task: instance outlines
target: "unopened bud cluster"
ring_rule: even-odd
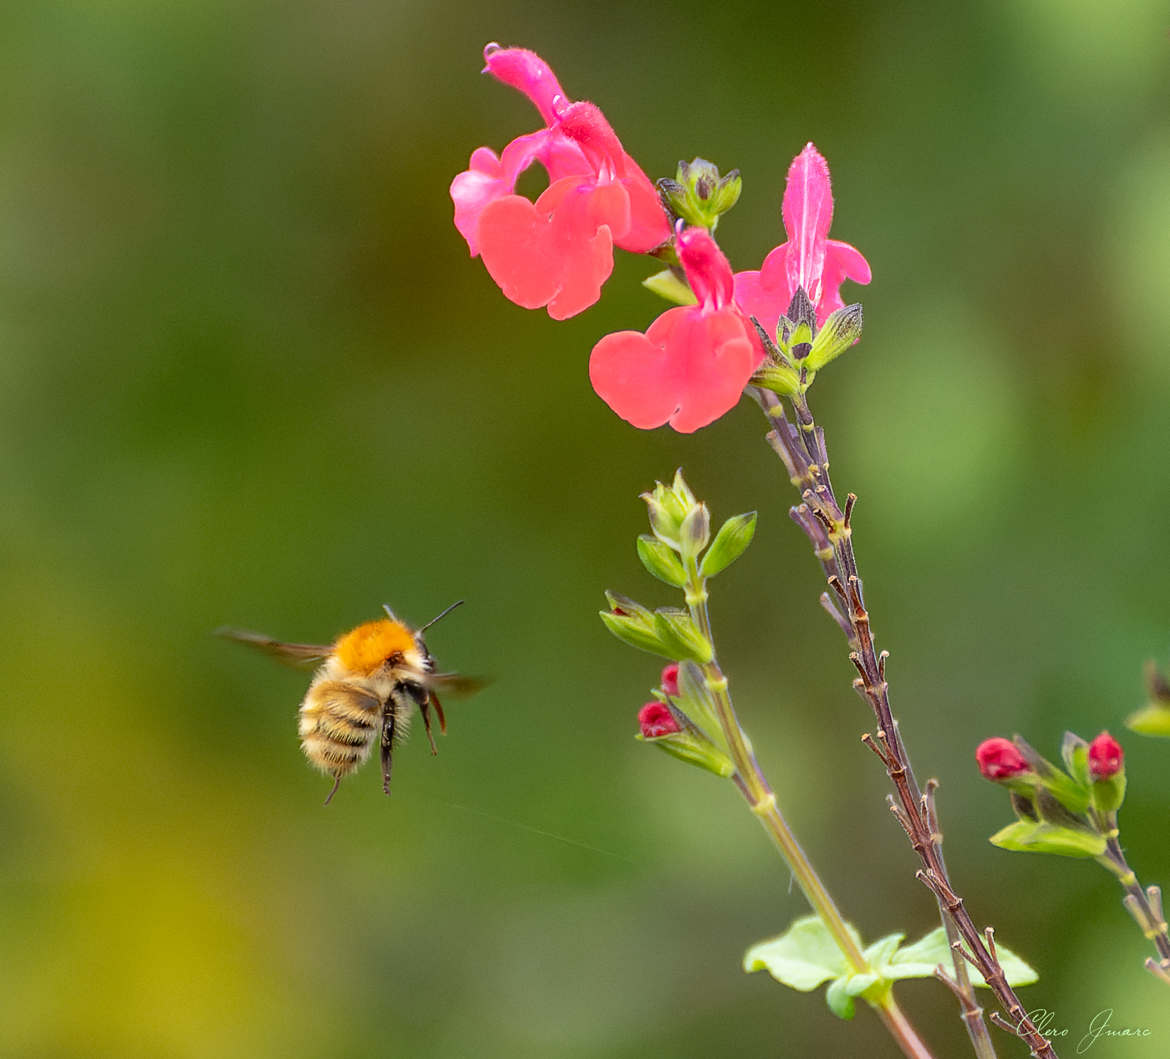
[[[735,771],[717,715],[711,690],[712,680],[721,681],[704,618],[708,580],[728,568],[746,549],[754,536],[755,512],[728,518],[712,536],[708,508],[693,495],[680,470],[668,486],[660,482],[642,497],[647,506],[650,532],[637,538],[637,554],[648,572],[671,587],[682,590],[685,607],[661,607],[653,610],[632,599],[612,592],[606,593],[609,609],[600,615],[607,628],[623,642],[671,661],[663,670],[653,699],[639,711],[640,738],[654,743],[675,756],[726,777]]]
[[[674,217],[685,221],[687,225],[714,230],[721,215],[729,211],[739,199],[742,189],[742,179],[737,169],[723,176],[714,164],[701,158],[696,158],[689,163],[679,161],[675,179],[663,178],[656,182],[664,204]]]
[[[976,760],[982,776],[1008,788],[1018,820],[991,837],[991,843],[1009,850],[1040,852],[1076,857],[1102,857],[1108,837],[1116,828],[1116,812],[1123,800],[1125,791],[1124,755],[1120,744],[1104,730],[1090,743],[1067,731],[1061,747],[1063,770],[1050,763],[1018,735],[1011,740],[997,737],[984,741],[976,750]]]

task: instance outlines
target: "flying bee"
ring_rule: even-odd
[[[257,633],[225,627],[217,633],[298,665],[320,663],[299,710],[298,728],[302,747],[311,765],[335,779],[324,804],[328,805],[343,779],[357,770],[370,755],[375,744],[380,741],[384,793],[389,794],[393,750],[406,736],[414,707],[420,711],[432,753],[437,754],[431,726],[432,706],[441,732],[446,733],[445,715],[437,693],[441,689],[463,694],[477,689],[483,682],[451,673],[439,673],[421,635],[424,631],[462,603],[460,599],[417,630],[412,630],[384,605],[388,617],[367,622],[339,636],[330,646],[281,642]]]

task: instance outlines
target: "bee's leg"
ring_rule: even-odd
[[[423,699],[418,703],[431,751],[432,755],[437,755],[437,748],[433,736],[431,728],[429,708],[431,699],[428,697]]]
[[[325,807],[329,804],[339,787],[342,778],[339,774],[335,779],[333,786],[323,804]]]
[[[383,723],[381,743],[381,759],[383,779],[383,790],[386,795],[390,795],[390,784],[393,743],[395,727],[395,704],[391,701],[385,704],[383,710]]]
[[[430,702],[434,705],[440,726],[440,730],[442,734],[446,734],[446,724],[444,712],[440,702],[436,694],[432,690],[430,693]]]

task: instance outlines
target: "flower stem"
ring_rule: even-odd
[[[1099,859],[1118,879],[1126,894],[1123,902],[1148,940],[1152,941],[1158,955],[1158,959],[1148,958],[1145,966],[1159,979],[1170,985],[1170,933],[1163,908],[1160,887],[1142,888],[1134,872],[1128,864],[1120,844],[1115,813],[1097,815],[1098,828],[1106,837],[1106,851]]]
[[[793,484],[800,490],[802,502],[791,510],[792,517],[808,536],[831,589],[820,600],[845,633],[851,649],[850,658],[859,675],[853,685],[873,711],[877,725],[875,734],[863,738],[883,763],[896,792],[895,815],[923,865],[916,875],[934,893],[954,954],[954,979],[943,978],[958,997],[965,1026],[978,1059],[988,1059],[996,1055],[964,962],[968,959],[979,971],[995,995],[1013,1031],[1028,1044],[1033,1056],[1056,1059],[1053,1047],[1026,1014],[995,955],[994,942],[979,933],[950,881],[941,847],[942,838],[935,811],[933,782],[924,793],[917,781],[891,707],[885,669],[886,653],[877,653],[852,542],[851,513],[856,499],[851,493],[843,507],[838,503],[829,476],[829,460],[823,432],[816,424],[804,394],[791,398],[797,423],[790,422],[778,397],[769,391],[751,387],[750,392],[762,408],[772,428],[767,440],[783,461]]]
[[[692,619],[712,647],[712,660],[701,666],[706,688],[712,698],[716,715],[736,769],[734,780],[749,806],[783,857],[803,895],[834,939],[854,973],[869,973],[871,969],[834,901],[780,810],[774,792],[765,778],[736,715],[729,691],[729,683],[717,662],[707,603],[707,590],[694,558],[687,559],[686,599]],[[875,1011],[905,1055],[913,1059],[932,1059],[931,1054],[893,998],[892,988],[872,999],[863,997]]]

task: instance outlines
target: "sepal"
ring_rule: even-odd
[[[703,557],[700,567],[700,575],[704,578],[714,577],[729,566],[744,553],[753,540],[757,518],[757,512],[749,512],[728,518],[718,530],[710,547]]]
[[[667,268],[644,279],[642,285],[665,300],[680,306],[698,305],[698,299],[687,284],[678,276],[674,270]]]
[[[837,310],[829,316],[814,338],[805,362],[809,372],[816,372],[853,346],[860,339],[862,332],[862,305],[852,304]]]
[[[658,539],[649,535],[641,535],[637,540],[636,544],[638,556],[646,570],[654,577],[674,587],[682,587],[686,582],[687,576],[682,564],[675,551]]]

